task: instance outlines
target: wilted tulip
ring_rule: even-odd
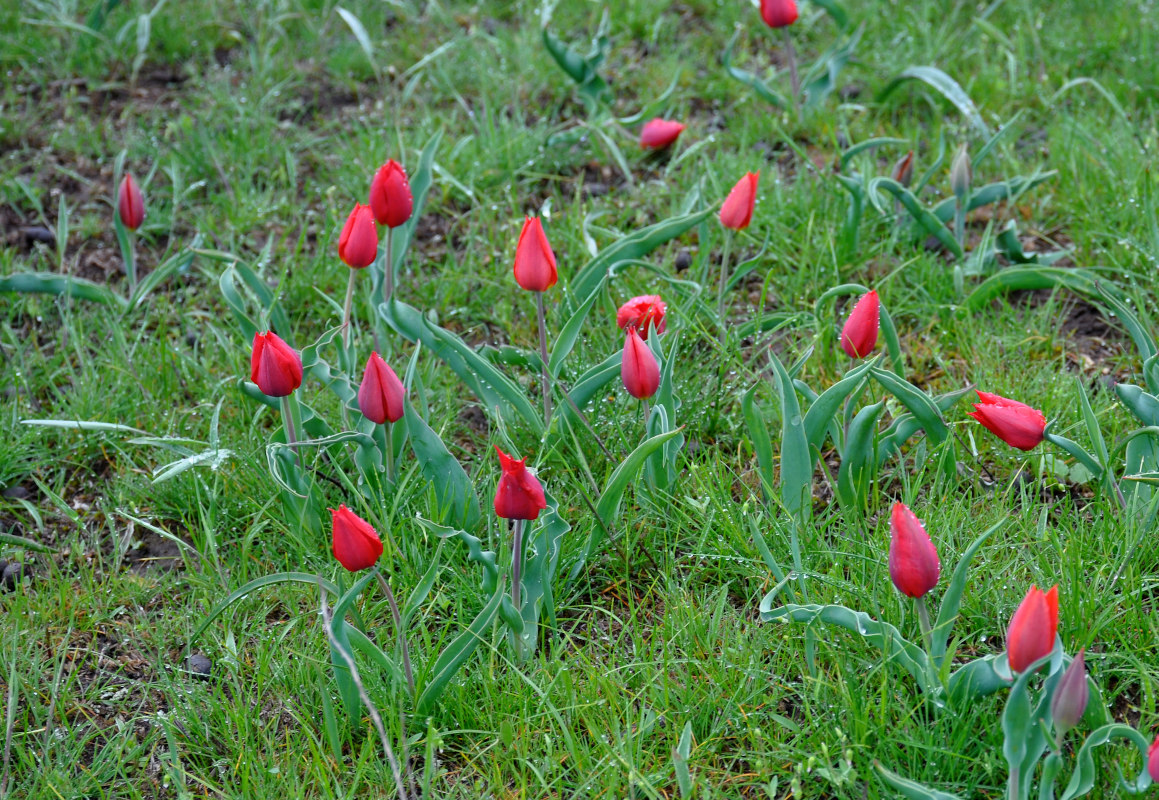
[[[555,285],[558,279],[555,256],[543,230],[540,220],[536,217],[526,217],[517,246],[513,270],[515,278],[520,287],[528,291],[543,292]]]
[[[358,394],[358,404],[363,415],[377,424],[393,423],[404,417],[405,388],[395,372],[391,368],[376,352],[372,352],[366,365]]]
[[[402,166],[393,160],[389,160],[376,171],[372,181],[369,199],[374,216],[379,223],[393,229],[407,222],[411,217],[413,210],[413,200],[406,173]]]
[[[373,212],[370,206],[356,203],[348,218],[339,237],[338,250],[340,258],[351,268],[365,268],[374,262],[377,256],[378,239]]]
[[[657,391],[660,381],[660,369],[655,357],[634,328],[629,328],[626,338],[623,352],[621,373],[623,383],[628,393],[637,398],[643,400],[650,398]]]
[[[891,538],[888,563],[891,580],[901,593],[912,598],[921,598],[937,584],[940,574],[940,564],[936,549],[920,521],[908,507],[898,501],[892,508],[890,524]]]
[[[1058,586],[1054,586],[1046,593],[1032,585],[1009,623],[1006,640],[1009,664],[1012,672],[1022,672],[1036,661],[1050,654],[1054,647],[1058,624]]]
[[[126,173],[119,187],[118,196],[118,210],[121,221],[125,228],[135,231],[143,223],[145,212],[142,195],[139,186],[131,174]]]
[[[722,225],[727,228],[735,230],[741,230],[746,228],[750,225],[754,209],[759,177],[759,171],[755,173],[749,172],[737,182],[727,197],[722,206],[719,217]]]
[[[525,465],[526,459],[517,460],[504,452],[496,446],[495,448],[500,460],[502,475],[497,486],[494,502],[495,515],[505,519],[520,520],[534,520],[546,506],[544,490],[537,477],[528,470]]]
[[[625,303],[617,311],[617,324],[623,331],[632,328],[638,330],[642,338],[646,339],[650,328],[659,334],[664,332],[666,324],[665,316],[666,312],[666,305],[659,295],[655,295],[636,296]]]
[[[861,358],[866,356],[876,348],[879,330],[879,299],[875,290],[871,290],[859,299],[852,310],[841,332],[841,347],[852,358]]]
[[[789,26],[797,20],[799,15],[795,0],[761,0],[760,6],[762,18],[766,25],[774,29]]]
[[[641,147],[645,149],[663,149],[674,143],[678,138],[686,126],[680,122],[656,118],[644,124],[641,130],[639,142]]]
[[[265,395],[272,397],[284,397],[289,395],[301,385],[303,372],[300,355],[283,340],[271,331],[265,333],[256,333],[253,342],[251,358],[251,379]]]
[[[1090,697],[1084,656],[1085,650],[1081,648],[1056,686],[1051,704],[1051,713],[1056,733],[1060,742],[1062,737],[1080,722]]]
[[[978,391],[980,402],[973,405],[976,411],[967,413],[1010,446],[1026,451],[1031,450],[1043,440],[1046,420],[1042,412],[1023,403],[990,393]]]
[[[383,545],[379,536],[371,525],[348,509],[345,505],[340,505],[337,510],[330,509],[332,516],[332,553],[343,567],[352,572],[356,572],[374,565],[383,553]]]

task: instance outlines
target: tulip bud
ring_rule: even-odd
[[[1059,740],[1081,720],[1089,698],[1089,690],[1084,655],[1085,649],[1079,651],[1055,687],[1050,708],[1055,730]]]
[[[911,598],[921,598],[937,585],[940,574],[940,564],[936,550],[920,521],[908,507],[899,502],[893,505],[890,522],[891,538],[888,561],[891,580],[900,592]]]
[[[766,25],[775,29],[785,27],[795,22],[798,18],[798,10],[795,0],[760,0],[761,16]]]
[[[1147,765],[1148,773],[1153,782],[1159,783],[1159,737],[1157,737],[1148,750],[1148,761]]]
[[[1031,450],[1042,441],[1046,424],[1046,420],[1042,412],[1027,405],[995,394],[977,391],[981,402],[974,404],[975,411],[967,413],[1010,446],[1026,451]]]
[[[253,342],[251,358],[251,379],[265,395],[272,397],[284,397],[289,395],[301,385],[303,376],[302,362],[298,353],[273,332],[268,331],[264,333],[256,333]]]
[[[893,179],[904,187],[909,187],[912,181],[914,164],[914,151],[912,149],[894,165],[891,175]]]
[[[674,143],[680,135],[686,126],[680,122],[656,118],[644,124],[641,130],[639,142],[641,147],[645,149],[663,149]]]
[[[1058,625],[1058,586],[1054,586],[1046,593],[1032,585],[1009,623],[1006,639],[1009,666],[1012,672],[1022,672],[1036,661],[1050,654],[1053,649]]]
[[[876,348],[879,330],[879,299],[875,290],[871,290],[859,299],[852,310],[841,332],[841,347],[852,358],[863,358]]]
[[[502,475],[497,486],[494,502],[494,509],[497,516],[507,519],[526,520],[534,520],[546,506],[545,494],[541,483],[525,466],[526,459],[517,460],[505,453],[496,446],[495,448],[500,460]]]
[[[727,197],[722,206],[719,217],[722,225],[727,228],[735,230],[746,229],[750,224],[754,209],[759,177],[759,171],[755,173],[749,172],[737,182]]]
[[[952,162],[950,176],[952,193],[959,198],[964,198],[969,194],[972,182],[972,168],[967,146],[964,142],[957,151]]]
[[[555,256],[543,230],[540,220],[536,217],[526,217],[517,246],[513,270],[515,278],[520,287],[528,291],[543,292],[555,285],[558,278]]]
[[[145,218],[145,211],[142,195],[138,185],[131,174],[126,173],[120,185],[118,193],[118,210],[121,221],[125,228],[134,231],[139,228]]]
[[[377,256],[378,238],[373,212],[370,206],[356,203],[348,218],[339,237],[338,250],[341,260],[352,268],[365,268],[374,262]]]
[[[376,352],[372,352],[365,367],[363,378],[358,393],[358,404],[363,415],[377,424],[394,423],[404,416],[405,389],[397,375]]]
[[[660,381],[660,371],[656,358],[635,329],[629,327],[622,356],[621,374],[623,383],[629,394],[641,400],[648,399],[657,391]]]
[[[336,510],[330,509],[332,516],[332,552],[341,565],[349,571],[354,572],[374,566],[383,552],[383,547],[380,537],[372,526],[351,511],[343,504]]]
[[[399,227],[410,219],[413,209],[413,199],[405,171],[402,166],[393,160],[389,160],[376,171],[372,180],[369,201],[377,222],[390,228]]]
[[[617,324],[622,331],[631,328],[638,330],[643,339],[647,339],[650,327],[658,334],[663,333],[666,325],[665,317],[666,311],[666,305],[659,295],[646,295],[632,298],[618,309],[617,316]]]

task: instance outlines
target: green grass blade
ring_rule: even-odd
[[[980,136],[989,137],[990,131],[973,102],[963,88],[952,78],[940,69],[930,66],[918,66],[905,69],[880,92],[878,99],[883,100],[899,86],[910,80],[918,80],[933,88],[954,105]]]
[[[947,645],[959,613],[962,597],[964,593],[971,561],[982,545],[989,537],[1005,524],[1007,518],[1003,519],[986,530],[973,541],[961,556],[944,593],[933,629],[933,636],[930,655],[936,667],[941,668],[941,662],[947,651]]]
[[[233,592],[224,600],[213,607],[194,632],[189,638],[190,646],[212,622],[218,616],[235,603],[258,589],[281,583],[296,582],[308,584],[315,586],[321,585],[325,590],[338,597],[341,593],[335,584],[317,575],[297,572],[284,572],[265,576],[249,582]]]

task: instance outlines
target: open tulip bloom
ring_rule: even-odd
[[[635,297],[625,303],[617,311],[617,325],[622,330],[634,329],[638,331],[642,339],[647,340],[650,328],[658,334],[663,333],[666,325],[665,317],[667,308],[665,303],[659,295],[645,295]]]
[[[495,449],[500,461],[502,474],[497,486],[494,501],[494,510],[498,517],[515,521],[512,554],[512,581],[511,600],[517,610],[521,609],[521,579],[524,525],[526,521],[537,519],[541,511],[547,507],[544,489],[538,478],[525,467],[526,459],[515,459],[496,446]]]

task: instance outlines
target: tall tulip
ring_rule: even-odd
[[[871,290],[860,298],[853,308],[841,332],[841,347],[852,358],[863,358],[875,349],[879,332],[879,323],[880,303],[876,290]]]
[[[552,406],[551,401],[551,386],[547,366],[549,362],[547,347],[546,318],[543,293],[556,284],[558,278],[556,258],[538,217],[526,217],[517,245],[513,268],[514,277],[521,288],[536,293],[537,318],[542,365],[541,380],[544,404],[544,423],[546,428],[550,423]]]
[[[660,371],[655,356],[634,328],[629,327],[622,356],[621,374],[623,383],[629,394],[641,400],[646,400],[654,395],[658,389],[660,381]]]
[[[357,396],[360,410],[364,416],[377,424],[395,423],[404,416],[405,389],[399,377],[377,352],[372,352],[367,362]]]
[[[665,318],[666,312],[666,305],[659,295],[646,295],[635,297],[626,302],[617,311],[617,324],[620,329],[625,330],[633,328],[639,331],[642,338],[647,339],[650,328],[659,334],[664,332],[666,324]]]
[[[383,545],[378,534],[372,526],[349,509],[344,505],[340,505],[338,509],[330,509],[332,516],[332,552],[341,565],[349,571],[356,572],[374,565],[383,553]]]
[[[1018,401],[1012,400],[993,393],[977,391],[980,402],[974,405],[974,411],[967,413],[1010,446],[1026,451],[1033,449],[1043,440],[1046,424],[1046,419],[1042,412]]]
[[[145,210],[141,191],[137,183],[131,174],[126,173],[119,187],[118,196],[118,211],[120,219],[125,228],[135,231],[143,222],[145,215]]]
[[[497,516],[515,521],[514,528],[512,566],[512,601],[516,609],[520,609],[521,575],[523,552],[523,533],[526,520],[535,520],[546,507],[545,493],[541,483],[525,466],[526,459],[516,459],[496,447],[502,472],[496,491],[494,509]]]
[[[367,267],[374,262],[377,256],[378,241],[373,212],[369,205],[363,205],[356,202],[344,225],[339,238],[338,251],[341,260],[351,268],[345,297],[343,321],[343,346],[349,346],[350,327],[353,298],[357,270]]]
[[[386,244],[383,263],[384,280],[383,285],[384,299],[389,303],[394,291],[394,269],[392,249],[394,229],[404,224],[411,218],[413,211],[413,199],[405,171],[401,165],[390,159],[378,169],[372,179],[369,197],[369,202],[376,220],[387,228],[385,239]]]
[[[755,173],[748,172],[736,183],[722,205],[719,217],[721,225],[726,229],[718,288],[718,316],[722,329],[722,349],[724,344],[724,335],[726,330],[724,297],[729,269],[729,261],[732,238],[731,231],[743,230],[750,225],[754,209],[759,177],[759,171]]]
[[[680,122],[656,118],[644,124],[641,130],[639,142],[642,149],[652,149],[657,150],[666,148],[676,141],[686,126]]]
[[[289,395],[301,385],[303,374],[302,362],[298,353],[272,331],[256,333],[253,342],[251,358],[251,379],[265,395],[272,397],[284,397]]]
[[[1009,664],[1012,672],[1022,672],[1035,662],[1049,654],[1053,650],[1058,626],[1058,588],[1056,584],[1046,593],[1032,585],[1012,617],[1008,627],[1006,641]]]

